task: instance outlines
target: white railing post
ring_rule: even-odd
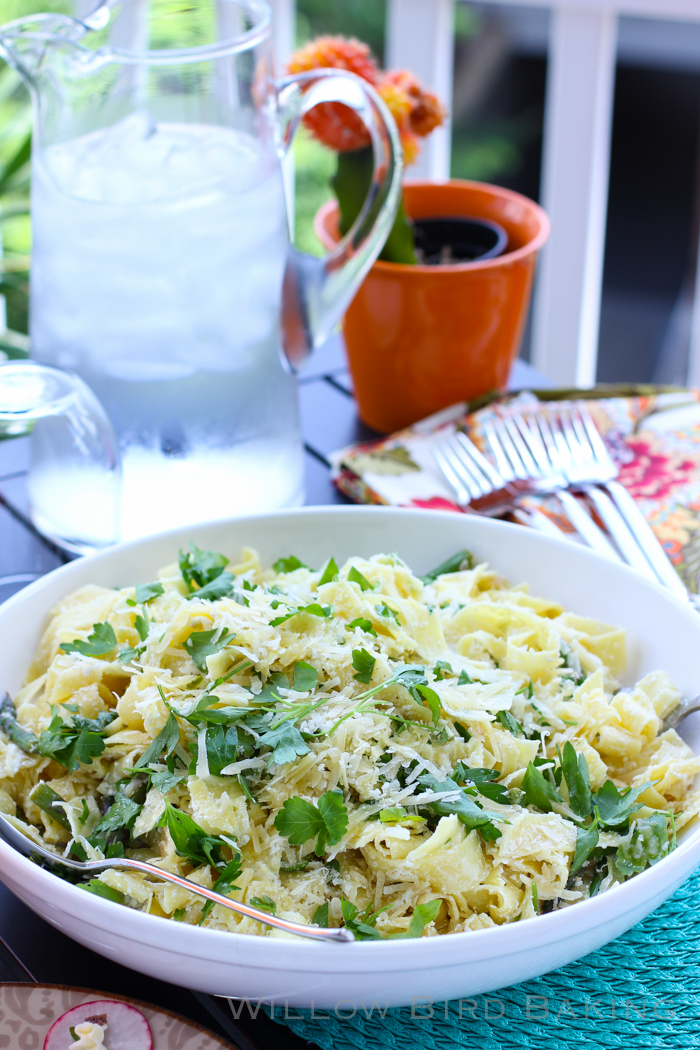
[[[294,48],[296,32],[296,0],[268,0],[272,11],[272,34],[276,73],[277,77],[285,75],[287,61]],[[293,150],[291,148],[282,162],[282,168],[288,223],[290,242],[294,242],[295,226],[295,174]]]
[[[454,34],[454,0],[388,0],[387,15],[387,39],[385,61],[386,68],[406,68],[413,72],[427,88],[435,92],[450,111],[453,90]],[[450,178],[451,126],[449,115],[446,123],[421,144],[421,153],[416,163],[409,168],[407,174],[409,178],[428,178],[442,181]]]
[[[532,365],[560,385],[591,386],[595,383],[605,240],[616,50],[616,14],[610,10],[585,9],[553,9],[547,81],[541,201],[552,222],[552,238],[542,254],[534,307]]]

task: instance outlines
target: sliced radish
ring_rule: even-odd
[[[45,1038],[43,1050],[72,1050],[76,1042],[71,1033],[70,1029],[87,1022],[102,1026],[105,1030],[104,1037],[104,1050],[153,1050],[153,1042],[150,1027],[145,1017],[138,1009],[124,1002],[99,1000],[82,1004],[73,1008],[65,1013],[55,1021]]]

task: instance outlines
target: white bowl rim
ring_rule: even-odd
[[[249,966],[265,966],[265,962],[251,957],[273,951],[276,965],[294,965],[297,970],[314,969],[328,961],[353,963],[334,967],[335,973],[362,971],[373,958],[382,964],[368,969],[385,969],[389,963],[412,961],[413,965],[396,965],[395,970],[415,970],[419,965],[440,968],[439,956],[447,942],[455,947],[463,942],[478,948],[481,958],[496,958],[504,953],[500,942],[507,938],[510,953],[528,950],[532,945],[533,926],[527,921],[440,936],[346,943],[340,950],[337,944],[296,939],[273,938],[177,924],[178,942],[183,950],[199,949],[196,954],[213,959],[245,949]],[[538,947],[563,940],[585,928],[603,927],[605,913],[614,910],[616,915],[636,909],[633,900],[624,908],[619,895],[629,896],[629,886],[642,891],[646,900],[664,892],[679,868],[693,869],[700,861],[700,825],[664,860],[607,892],[537,918]],[[71,562],[51,571],[2,603],[3,610],[42,590],[48,581],[72,575],[76,565],[109,561],[128,550],[137,550],[170,538],[184,542],[196,534],[249,522],[288,517],[375,515],[455,520],[454,512],[425,509],[337,505],[293,508],[174,529],[142,539],[128,541]],[[0,856],[19,863],[25,871],[43,880],[48,891],[52,886],[76,904],[80,903],[86,919],[93,910],[96,918],[103,914],[107,922],[95,922],[96,926],[109,926],[121,906],[81,890],[38,866],[0,839]],[[160,929],[152,923],[173,925],[173,920],[128,908],[129,926],[139,927],[145,922],[150,931]],[[522,535],[522,526],[487,518],[472,518],[480,530]],[[698,614],[662,586],[643,580],[643,584],[681,611],[693,617]],[[570,541],[530,531],[531,542],[547,547],[554,545],[571,548]],[[611,563],[588,548],[576,547],[576,555],[610,571]],[[628,566],[615,564],[613,569],[640,583],[640,576]],[[124,926],[119,932],[120,937],[137,943],[154,939],[134,936]],[[448,960],[444,961],[445,968],[454,964]],[[298,955],[302,947],[308,954]]]

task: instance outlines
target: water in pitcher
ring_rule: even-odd
[[[127,539],[167,528],[294,504],[301,501],[303,464],[293,380],[280,363],[278,330],[282,280],[288,241],[281,170],[275,150],[242,131],[205,125],[155,124],[148,112],[137,112],[108,128],[36,152],[33,175],[32,352],[38,361],[78,372],[102,401],[119,435],[123,458],[122,537]],[[70,506],[55,497],[66,481],[47,473],[34,478],[34,502],[38,510],[62,504],[62,516],[99,514],[88,496]]]

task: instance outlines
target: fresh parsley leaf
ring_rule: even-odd
[[[434,726],[436,729],[440,715],[440,701],[437,693],[426,684],[418,684],[409,690],[414,698],[422,705],[428,706],[431,712]],[[422,698],[419,701],[418,697]]]
[[[124,894],[108,885],[96,877],[87,883],[78,884],[78,888],[82,889],[116,903],[120,904],[124,904]]]
[[[418,778],[421,786],[437,793],[445,794],[458,792],[457,798],[453,800],[438,800],[428,803],[428,809],[440,816],[456,814],[469,831],[477,827],[487,840],[492,841],[501,836],[501,832],[494,826],[494,821],[508,823],[502,815],[485,810],[470,796],[466,792],[459,789],[451,779],[440,783],[432,774],[423,774]],[[420,794],[417,801],[420,806]]]
[[[94,624],[92,631],[87,640],[74,639],[72,643],[61,643],[60,648],[65,653],[76,652],[85,656],[97,656],[104,655],[112,651],[117,646],[117,640],[113,627],[108,622]]]
[[[522,686],[519,690],[517,690],[515,695],[524,695],[526,699],[531,699],[534,694],[534,687],[531,679],[527,684]]]
[[[590,779],[588,767],[585,755],[581,753],[577,754],[571,743],[567,741],[564,747],[561,762],[561,767],[569,792],[569,805],[573,812],[580,818],[585,818],[591,814],[593,807],[590,785]]]
[[[458,552],[422,577],[421,577],[423,584],[430,584],[440,576],[448,573],[452,573],[473,568],[473,555],[466,549]]]
[[[294,845],[301,845],[310,839],[316,838],[315,852],[317,856],[322,856],[327,845],[332,846],[338,843],[347,829],[348,815],[341,791],[328,791],[319,797],[317,806],[297,796],[286,800],[274,821],[276,829]]]
[[[327,901],[318,907],[315,911],[312,919],[312,923],[319,927],[326,928],[328,927],[329,915],[329,904]]]
[[[230,891],[240,888],[234,885],[235,881],[241,873],[240,856],[239,852],[235,854],[233,858],[220,873],[214,882],[212,887],[218,894],[227,895]],[[201,913],[198,925],[201,926],[214,907],[214,902],[208,900],[204,906]]]
[[[164,593],[163,585],[158,581],[152,583],[138,584],[135,589],[135,598],[136,604],[145,604]]]
[[[473,681],[469,675],[465,670],[461,670],[458,680],[457,685],[460,686],[468,684],[473,684]]]
[[[577,685],[582,683],[585,679],[585,674],[583,673],[579,657],[565,641],[561,639],[560,644],[560,655],[564,666],[574,672],[571,676]]]
[[[442,904],[442,899],[437,899],[415,906],[408,932],[409,937],[413,938],[421,936],[425,927],[436,919]]]
[[[346,625],[346,630],[352,630],[358,628],[364,632],[377,637],[377,632],[374,628],[371,621],[367,618],[355,618],[351,623]]]
[[[285,721],[275,729],[271,729],[262,735],[258,741],[259,745],[269,746],[273,749],[268,759],[268,769],[274,764],[282,765],[292,761],[297,757],[306,754],[310,750],[298,728],[289,721]]]
[[[343,899],[341,905],[344,925],[360,940],[377,940],[382,939],[380,932],[375,929],[376,918],[383,912],[387,910],[391,905],[387,905],[375,912],[370,912],[370,905],[358,917],[358,907],[351,902]]]
[[[630,788],[621,794],[612,780],[607,780],[593,799],[593,803],[598,809],[600,825],[608,828],[612,828],[627,824],[632,814],[643,808],[641,804],[635,804],[637,797],[652,785],[647,782],[636,788]]]
[[[373,589],[373,586],[359,570],[354,566],[352,566],[349,571],[347,577],[348,582],[353,582],[358,584],[363,592]]]
[[[272,567],[274,571],[279,574],[288,574],[300,568],[310,568],[302,562],[295,556],[292,555],[286,558],[281,558],[274,562]]]
[[[266,911],[274,915],[276,914],[276,905],[275,901],[267,895],[263,895],[262,897],[253,897],[249,900],[251,905],[261,910]]]
[[[462,739],[467,743],[471,738],[471,733],[459,722],[454,722],[454,727]]]
[[[210,774],[214,776],[220,776],[224,768],[236,761],[239,739],[237,728],[233,726],[226,728],[222,725],[207,726],[205,745]]]
[[[137,615],[135,619],[134,625],[142,642],[146,641],[149,633],[149,625],[147,619],[141,615]]]
[[[435,665],[434,672],[435,681],[441,681],[447,676],[445,674],[454,675],[454,672],[451,666],[448,662],[442,660],[438,660]]]
[[[97,825],[94,833],[100,832],[105,833],[115,831],[123,828],[130,831],[133,827],[134,823],[142,808],[143,807],[136,802],[119,791],[115,796],[113,804]]]
[[[69,721],[64,721],[54,708],[54,714],[48,728],[40,734],[37,744],[38,753],[45,757],[51,758],[63,765],[72,773],[78,769],[80,764],[89,764],[104,751],[103,733],[108,725],[117,717],[116,712],[103,711],[94,719],[85,718],[79,715],[73,715]]]
[[[0,728],[13,743],[29,754],[36,754],[38,750],[38,740],[33,732],[21,726],[17,719],[16,709],[9,694],[5,693],[0,703]]]
[[[30,794],[30,799],[36,805],[53,820],[67,831],[71,832],[71,827],[70,822],[66,813],[62,806],[55,804],[64,802],[64,799],[44,782],[39,782]]]
[[[338,567],[333,557],[331,557],[328,562],[319,581],[319,586],[335,581],[338,577]]]
[[[230,596],[233,590],[234,584],[234,577],[229,571],[224,571],[211,581],[187,596],[188,600],[195,599],[213,601]]]
[[[459,783],[465,783],[467,787],[474,785],[478,792],[491,800],[505,805],[510,804],[510,798],[508,794],[508,789],[501,784],[495,783],[500,775],[498,771],[486,768],[471,768],[459,761],[450,777]]]
[[[641,873],[646,868],[655,864],[670,853],[672,846],[669,840],[669,832],[667,814],[657,811],[649,817],[636,822],[628,841],[621,844],[617,851],[615,862],[617,869],[626,877]]]
[[[176,717],[171,710],[163,728],[133,766],[135,770],[148,766],[151,762],[158,762],[163,754],[167,756],[171,754],[179,742],[180,732]]]
[[[223,572],[229,560],[223,555],[214,551],[202,550],[192,543],[188,552],[180,550],[178,563],[182,577],[191,592],[195,589],[194,584],[202,588],[215,579]]]
[[[187,775],[186,773],[180,774],[171,773],[169,770],[165,770],[150,774],[150,782],[153,787],[160,791],[163,795],[167,795],[170,790],[185,779]]]
[[[138,660],[142,656],[145,651],[146,647],[144,644],[136,647],[125,647],[120,650],[117,656],[118,663],[128,663],[134,660]]]
[[[293,681],[293,689],[298,692],[306,692],[311,690],[316,686],[318,679],[318,670],[306,662],[301,661],[297,661],[294,666]]]
[[[508,710],[499,710],[496,714],[497,721],[508,731],[515,736],[519,736],[524,735],[524,730],[522,726],[513,716]]]
[[[302,861],[292,865],[285,866],[281,865],[279,870],[281,874],[292,873],[298,871],[303,870],[309,866],[310,861]]]
[[[578,827],[575,850],[570,871],[570,875],[575,874],[583,865],[588,859],[598,845],[599,839],[598,820],[597,815],[592,824],[587,827]]]
[[[175,807],[166,800],[164,811],[157,825],[166,827],[170,835],[178,855],[188,860],[195,866],[210,865],[220,871],[224,868],[224,873],[233,865],[237,864],[239,857],[235,857],[233,862],[225,866],[221,856],[221,849],[225,846],[231,847],[221,837],[209,835],[187,814]]]
[[[311,604],[292,609],[285,614],[279,616],[270,621],[270,626],[275,627],[295,616],[300,613],[304,613],[329,619],[332,615],[332,608],[328,605],[323,606],[318,603],[311,603]],[[272,603],[274,608],[281,603]]]
[[[533,763],[529,762],[521,787],[524,793],[524,805],[532,805],[544,812],[551,812],[552,802],[563,803],[563,799],[557,790],[551,783]]]
[[[366,649],[353,650],[352,657],[353,666],[356,672],[353,677],[357,681],[363,684],[369,684],[371,680],[373,672],[376,662],[376,658],[371,655]]]
[[[392,618],[398,626],[400,621],[398,612],[390,607],[386,603],[382,603],[376,606],[375,607],[376,612],[382,617],[386,619]]]
[[[219,629],[215,628],[210,631],[200,632],[192,632],[182,645],[188,653],[200,672],[207,674],[206,657],[217,653],[232,643],[235,638],[235,634],[229,632],[228,628]]]

